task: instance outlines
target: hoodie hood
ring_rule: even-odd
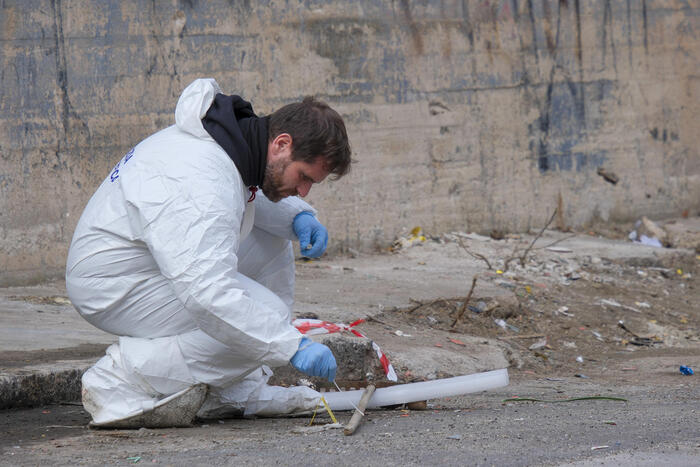
[[[245,184],[250,187],[262,185],[267,159],[269,117],[257,117],[254,112],[250,103],[236,95],[225,95],[218,92],[202,120],[202,126],[206,131],[226,152],[236,166]]]

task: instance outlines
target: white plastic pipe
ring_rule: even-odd
[[[509,382],[507,369],[500,369],[481,373],[422,382],[403,384],[377,389],[366,407],[372,408],[460,395],[494,389],[507,386]],[[358,404],[363,392],[362,390],[322,393],[332,410],[352,410]]]

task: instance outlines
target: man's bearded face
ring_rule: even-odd
[[[263,184],[261,188],[266,197],[271,201],[277,202],[286,197],[296,195],[296,190],[284,190],[284,172],[291,163],[290,158],[283,158],[271,162],[267,162]]]

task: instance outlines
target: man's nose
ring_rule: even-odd
[[[297,188],[297,192],[299,197],[304,197],[310,192],[311,186],[312,184],[309,182],[302,182]]]

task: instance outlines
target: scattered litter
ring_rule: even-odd
[[[506,288],[511,289],[515,289],[516,287],[517,286],[513,283],[509,281],[503,280],[499,280],[494,283],[497,285]]]
[[[449,436],[448,435],[447,439],[460,440],[462,439],[461,435],[457,434]]]
[[[540,349],[546,346],[547,344],[547,339],[545,338],[541,339],[529,346],[529,350],[535,350]]]
[[[564,341],[563,344],[564,347],[573,349],[577,348],[577,346],[575,342],[571,341]]]
[[[605,445],[601,445],[599,446],[594,446],[590,449],[593,450],[597,450],[606,449],[610,447],[611,446]]]
[[[583,374],[576,374],[573,376],[584,379],[589,379],[589,377]]]
[[[600,303],[600,305],[604,307],[608,306],[617,308],[621,308],[629,310],[637,313],[641,313],[641,311],[633,307],[621,304],[618,302],[614,300],[610,299],[601,299],[599,303]]]
[[[656,340],[648,337],[634,337],[633,339],[629,341],[630,344],[638,346],[652,346],[657,343],[661,343],[664,342],[660,340]]]
[[[639,369],[636,367],[624,367],[623,366],[622,371],[635,371]]]
[[[432,323],[433,325],[438,324],[439,321],[437,319],[432,316],[427,316],[427,319],[431,325]]]
[[[141,460],[141,456],[135,456],[131,457],[127,457],[126,460],[130,461],[133,463],[137,463]]]
[[[618,321],[618,327],[624,330],[634,337],[629,342],[630,344],[640,346],[652,346],[658,343],[663,343],[663,341],[657,338],[642,337],[633,332],[625,326],[624,322],[625,321],[622,320]]]
[[[635,229],[628,236],[629,239],[637,243],[655,247],[663,247],[663,242],[667,241],[667,234],[662,228],[646,217],[641,217],[643,218],[635,223]]]
[[[315,433],[332,429],[337,429],[342,428],[345,426],[339,423],[329,423],[329,424],[309,426],[301,426],[292,428],[291,431],[292,433],[303,434]]]
[[[649,303],[645,302],[640,302],[636,301],[635,304],[637,306],[641,308],[651,308],[651,306]]]
[[[408,334],[405,333],[400,330],[397,330],[393,333],[396,335],[400,337],[412,337],[412,335]]]
[[[602,423],[609,425],[617,425],[616,422],[612,421],[605,421]]]
[[[558,253],[571,253],[574,251],[568,248],[562,247],[553,246],[555,247],[546,247],[545,250]]]
[[[457,339],[451,338],[448,339],[448,340],[453,343],[458,345],[465,346],[467,345],[463,342]]]
[[[426,241],[426,237],[422,233],[422,228],[417,226],[412,229],[409,237],[399,237],[392,245],[391,250],[396,251],[416,245],[422,245]]]
[[[663,246],[659,240],[655,237],[648,237],[645,235],[641,235],[640,239],[638,243],[640,243],[647,246],[662,248]]]
[[[443,347],[443,345],[439,343],[436,343],[435,346],[441,348]]]
[[[681,365],[680,368],[680,372],[684,375],[693,375],[694,373],[694,371],[689,366],[685,366]]]
[[[555,311],[555,315],[560,314],[570,317],[574,317],[575,315],[571,313],[568,312],[569,308],[566,306],[562,306]]]
[[[459,237],[471,240],[474,240],[484,242],[490,242],[492,237],[480,235],[476,233],[454,232],[449,233],[444,236],[448,238],[451,237]]]
[[[508,323],[505,320],[501,319],[494,319],[494,321],[497,325],[503,329],[508,329],[514,332],[519,332],[520,330],[519,328],[513,325]]]
[[[576,359],[577,362],[582,363],[584,362],[584,358],[581,356],[577,356]]]
[[[597,340],[601,341],[605,341],[604,340],[602,336],[599,332],[595,331],[591,331],[594,336],[595,336]]]
[[[572,281],[578,280],[582,278],[583,277],[579,274],[575,272],[570,272],[565,274],[565,277]],[[569,283],[565,284],[568,285],[568,284]]]

